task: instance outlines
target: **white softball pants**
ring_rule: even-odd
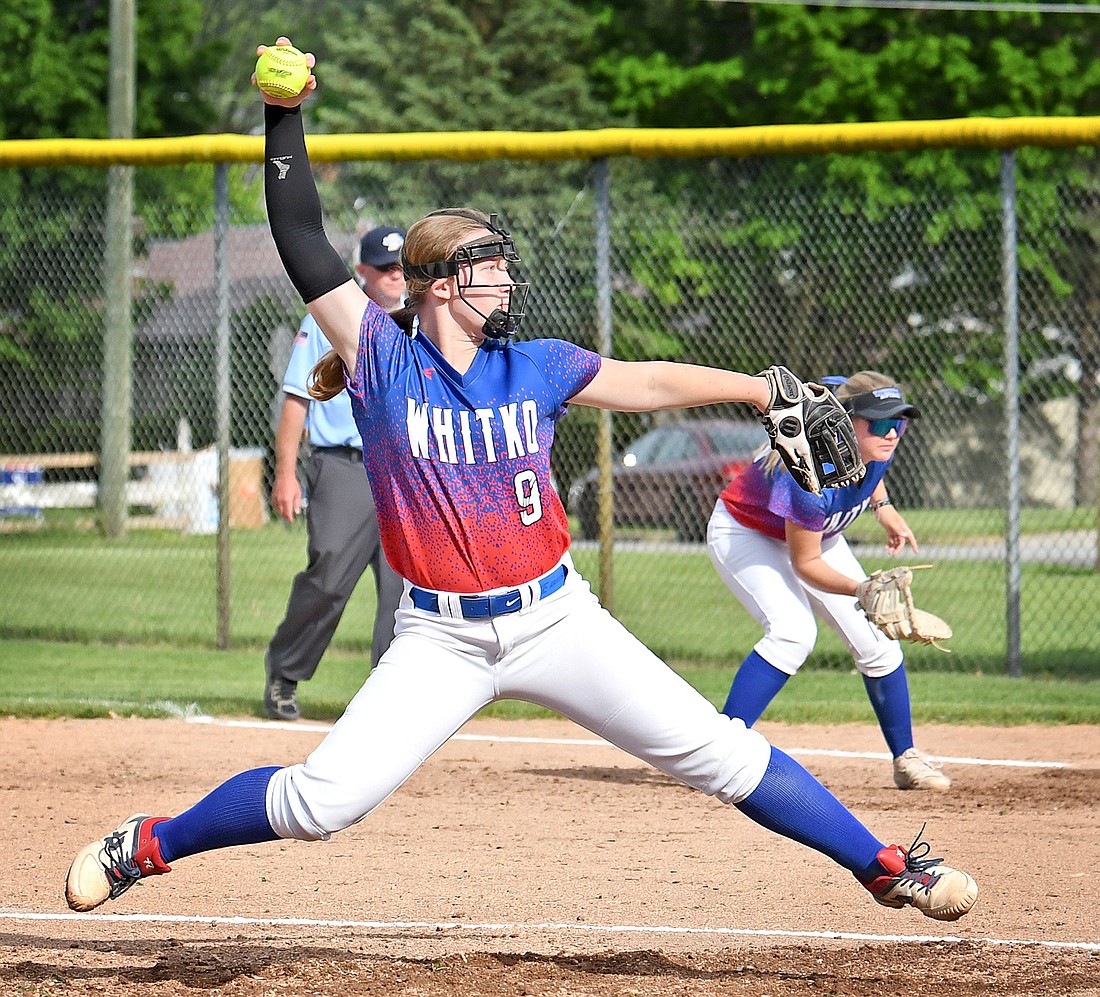
[[[740,524],[719,500],[708,524],[708,550],[719,576],[765,631],[755,648],[758,654],[780,671],[794,676],[811,652],[817,640],[816,614],[836,632],[852,654],[857,670],[874,679],[891,673],[902,664],[903,652],[899,643],[890,639],[867,619],[852,596],[824,592],[803,581],[794,569],[787,544]],[[837,571],[859,581],[867,576],[842,534],[822,541],[822,559]]]
[[[407,587],[396,615],[396,633],[392,644],[325,739],[304,762],[278,771],[267,786],[267,814],[273,830],[282,837],[315,840],[360,821],[390,795],[479,709],[499,699],[521,699],[555,711],[674,778],[726,803],[738,803],[752,793],[765,773],[772,748],[762,735],[723,715],[602,608],[566,554],[567,577],[563,589],[515,613],[486,620],[451,619],[414,608]]]

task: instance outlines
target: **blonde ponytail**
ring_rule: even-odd
[[[335,350],[329,350],[314,366],[307,380],[308,391],[312,399],[323,402],[330,400],[346,389],[346,369],[342,359]]]

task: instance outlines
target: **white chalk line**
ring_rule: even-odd
[[[183,717],[188,723],[237,728],[290,730],[305,733],[328,733],[332,725],[254,720],[231,720],[205,716],[188,715]],[[614,747],[610,742],[595,738],[569,738],[523,737],[457,733],[449,740],[464,741],[543,744],[606,747]],[[928,755],[935,761],[956,765],[990,766],[1024,768],[1073,768],[1072,763],[1057,761],[1045,761],[938,756]],[[792,756],[813,756],[890,761],[892,756],[884,752],[859,752],[829,749],[801,748],[783,746],[783,751]]]
[[[414,930],[509,933],[530,931],[604,934],[630,934],[695,935],[722,937],[784,938],[924,944],[929,942],[1007,946],[1039,946],[1056,949],[1100,952],[1100,942],[1090,942],[931,935],[913,935],[709,927],[681,927],[662,925],[634,925],[559,923],[503,923],[382,921],[294,918],[258,918],[238,916],[194,916],[155,914],[123,914],[38,913],[0,910],[0,921],[72,921],[132,923],[200,924],[226,926],[301,927],[330,929],[345,928],[390,931]]]
[[[667,926],[534,923],[529,924],[336,920],[297,918],[252,918],[236,916],[126,915],[67,913],[54,914],[0,910],[0,920],[53,921],[90,921],[228,925],[287,926],[332,928],[358,928],[376,930],[412,930],[490,932],[545,931],[593,933],[638,933],[868,941],[921,944],[931,942],[976,943],[1003,946],[1041,946],[1049,948],[1100,952],[1100,942],[1073,942],[1038,939],[1011,939],[991,937],[969,938],[935,935],[891,935],[866,933],[723,928],[700,928]],[[292,730],[303,733],[328,733],[332,724],[283,723],[257,720],[232,720],[206,716],[191,709],[171,711],[188,723],[231,728]],[[450,740],[602,747],[614,747],[609,741],[596,738],[561,738],[466,734],[458,733]],[[937,760],[953,764],[1037,768],[1072,768],[1072,762],[933,756]],[[889,760],[890,755],[883,753],[804,748],[783,748],[787,754],[862,759]]]
[[[140,704],[105,701],[79,700],[82,704],[123,710],[144,707],[154,707],[167,715],[193,724],[254,729],[277,729],[308,733],[328,733],[332,724],[291,723],[262,720],[232,720],[207,716],[194,704],[182,705],[166,701],[159,701],[154,704]],[[966,757],[928,755],[935,761],[956,765],[1048,769],[1074,768],[1073,763],[1061,761]],[[458,733],[449,740],[612,747],[608,741],[594,738],[544,738],[477,735]],[[884,752],[857,752],[828,749],[803,748],[782,746],[784,751],[791,756],[811,756],[889,761],[891,756]]]

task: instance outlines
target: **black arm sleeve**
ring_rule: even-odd
[[[321,206],[306,149],[300,108],[289,109],[265,103],[265,195],[270,229],[277,249],[289,277],[306,304],[351,279],[345,263],[329,242],[323,228]]]

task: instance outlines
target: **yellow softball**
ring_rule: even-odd
[[[293,46],[285,45],[268,46],[257,60],[255,70],[257,84],[262,91],[274,97],[287,98],[297,96],[304,88],[310,75],[310,71],[305,54]]]

